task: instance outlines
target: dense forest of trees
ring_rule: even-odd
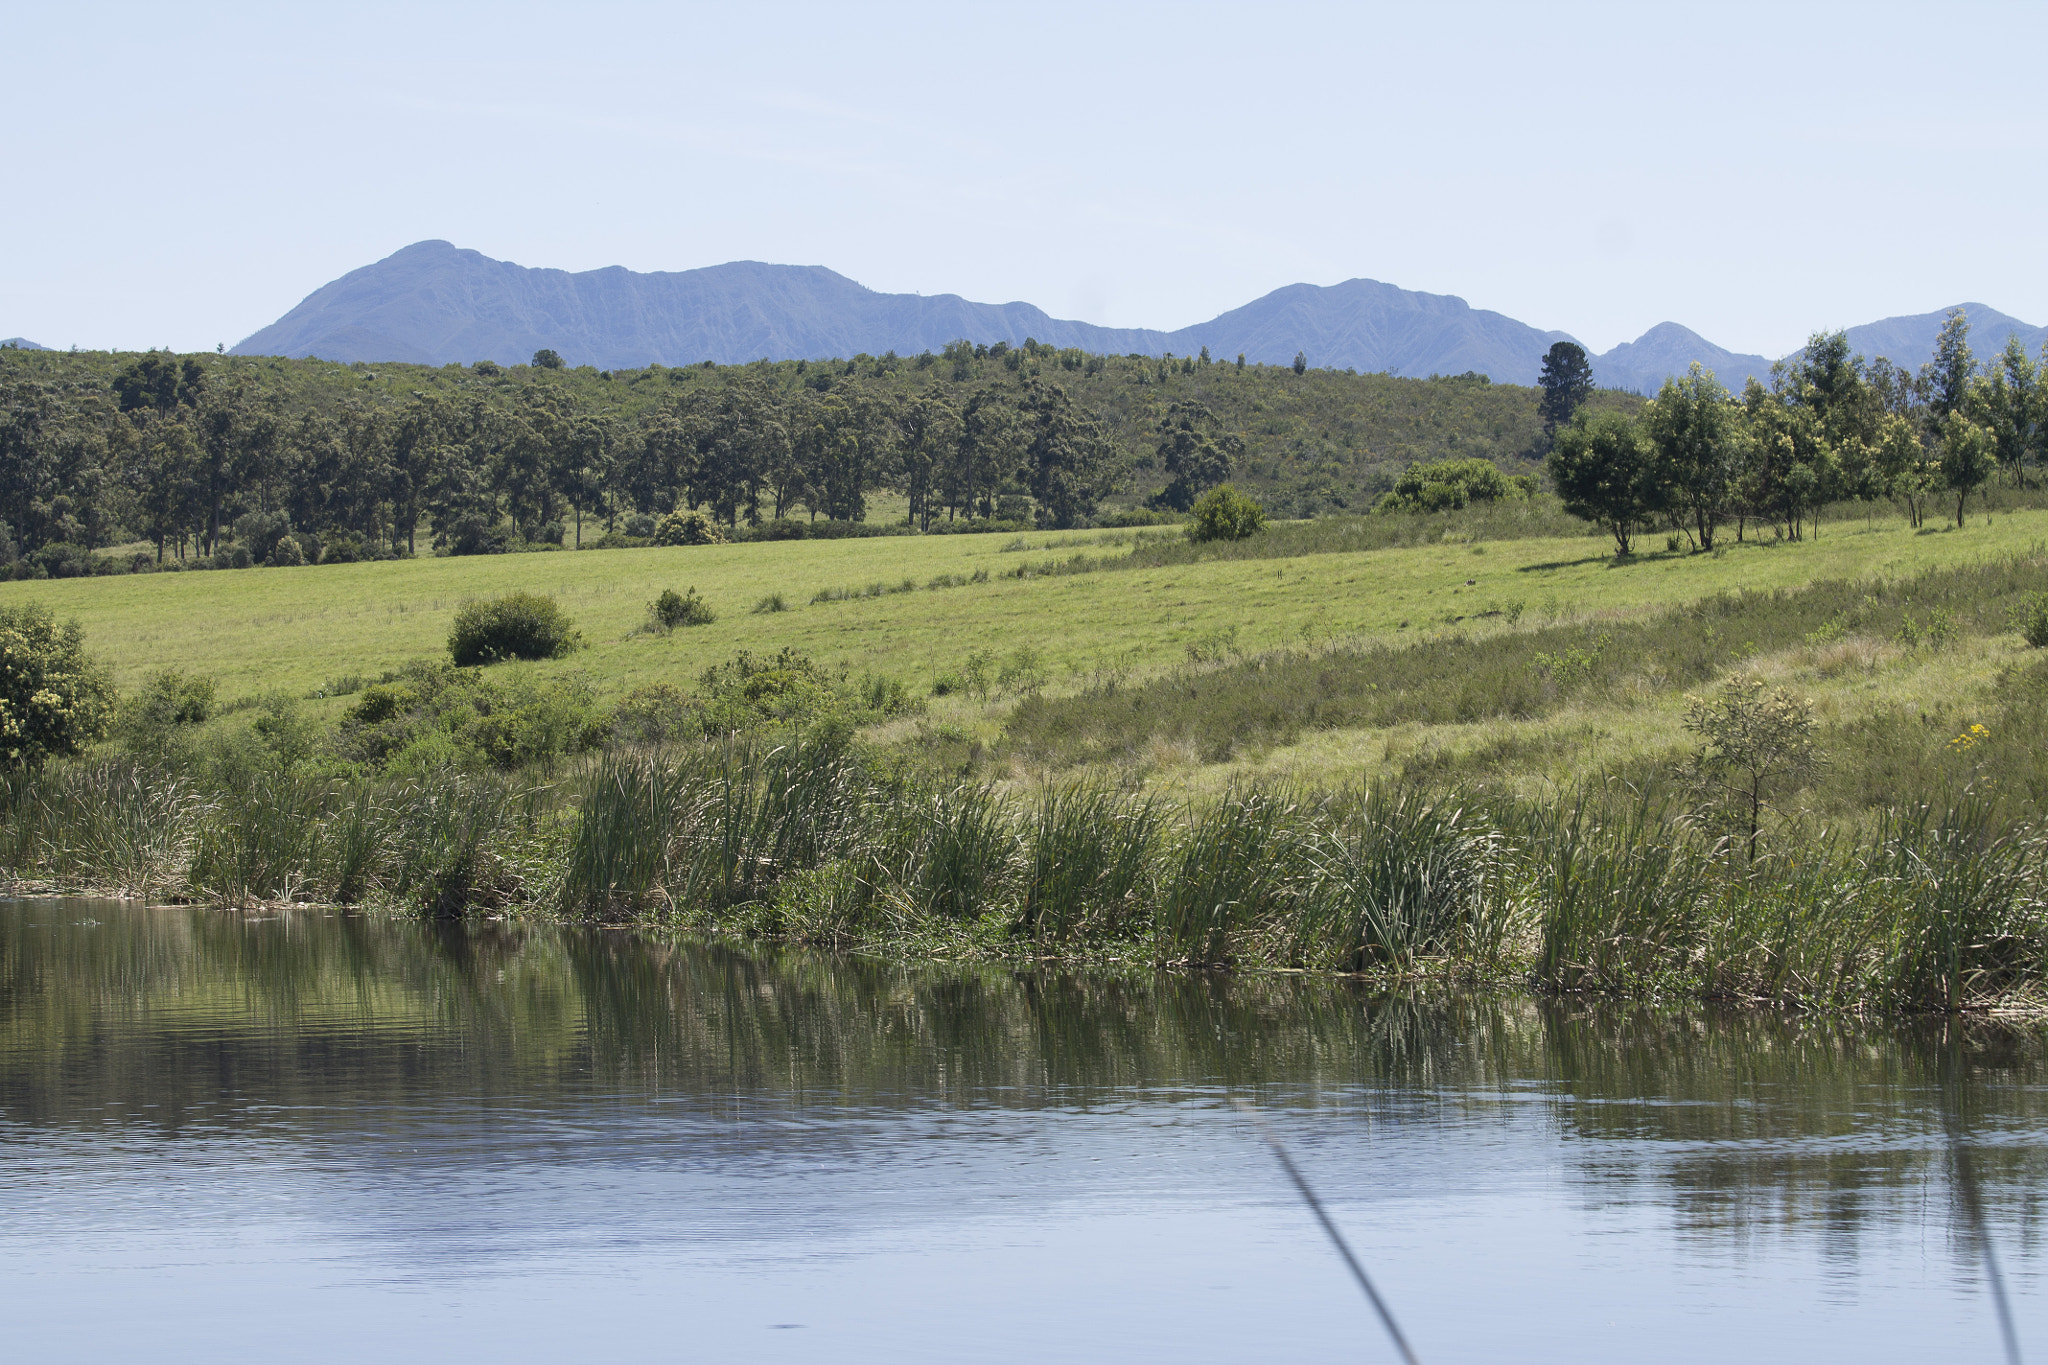
[[[1996,358],[1980,364],[1971,352],[1968,317],[1960,308],[1948,316],[1929,360],[1914,371],[1883,357],[1865,361],[1840,332],[1815,334],[1799,354],[1775,366],[1768,386],[1752,378],[1737,396],[1696,364],[1685,378],[1671,378],[1638,415],[1580,410],[1556,434],[1548,471],[1568,510],[1608,527],[1624,555],[1640,532],[1667,527],[1708,551],[1726,525],[1742,537],[1754,523],[1795,541],[1812,532],[1821,509],[1848,500],[1896,502],[1916,527],[1938,500],[1961,526],[1972,495],[1996,477],[2023,487],[2048,460],[2048,394],[2042,383],[2048,345],[2037,362],[2015,337]],[[1551,401],[1545,411],[1555,421],[1564,405]],[[1564,364],[1557,385],[1575,382]]]
[[[729,527],[860,521],[883,492],[922,530],[996,521],[1078,526],[1121,506],[1186,510],[1203,490],[1231,478],[1284,517],[1368,508],[1416,460],[1477,457],[1532,471],[1545,450],[1537,392],[1470,376],[1425,380],[1183,357],[1101,356],[1037,345],[986,347],[960,342],[935,355],[614,371],[567,367],[545,350],[528,366],[339,365],[321,361],[200,355],[0,351],[0,551],[26,571],[77,572],[88,552],[141,540],[156,558],[258,562],[315,552],[330,560],[428,551],[461,553],[649,534],[654,519],[678,508],[700,509]],[[1629,411],[1640,399],[1596,393],[1593,404]]]

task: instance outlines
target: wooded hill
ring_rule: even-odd
[[[1284,518],[1366,509],[1412,462],[1482,456],[1513,472],[1537,473],[1546,447],[1536,388],[1491,384],[1482,376],[1412,379],[1184,357],[1103,356],[1039,345],[982,347],[961,342],[938,354],[608,371],[564,365],[544,351],[532,365],[414,366],[230,356],[0,350],[0,508],[11,558],[40,555],[63,573],[69,554],[142,539],[173,559],[243,546],[259,562],[285,532],[309,533],[342,555],[485,551],[648,531],[647,518],[698,506],[734,530],[773,520],[863,522],[877,494],[904,495],[918,527],[1032,517],[1041,525],[1080,525],[1146,503],[1184,507],[1205,486],[1232,479]],[[1599,392],[1593,407],[1633,412],[1639,398]]]

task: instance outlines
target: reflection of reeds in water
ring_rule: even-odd
[[[114,760],[55,765],[0,787],[0,855],[19,876],[231,904],[378,896],[439,916],[510,904],[566,915],[637,918],[828,943],[908,943],[934,932],[982,951],[1147,954],[1156,962],[1407,973],[1447,966],[1526,976],[1552,989],[1626,992],[1649,988],[1732,998],[1957,1010],[2040,984],[2048,925],[2040,830],[2002,820],[1973,794],[1893,814],[1864,835],[1817,838],[1752,857],[1653,798],[1597,788],[1549,806],[1380,785],[1322,794],[1240,791],[1175,811],[1102,785],[1072,783],[1018,796],[980,785],[934,790],[874,768],[841,743],[815,738],[772,747],[739,739],[664,752],[610,753],[548,788],[472,774],[355,783],[270,776],[211,792],[174,773]]]

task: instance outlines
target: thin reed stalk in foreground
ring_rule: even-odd
[[[1315,1216],[1374,1309],[1387,1333],[1407,1365],[1419,1365],[1418,1359],[1369,1276],[1269,1122],[1248,1102],[1233,1097],[1232,1104],[1253,1121],[1296,1189]]]

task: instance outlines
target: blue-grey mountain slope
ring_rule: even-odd
[[[387,360],[440,365],[484,360],[521,364],[542,347],[558,351],[568,362],[610,368],[795,358],[813,359],[939,349],[952,339],[1039,341],[1100,351],[1157,351],[1160,334],[1057,321],[1030,304],[981,305],[953,296],[892,295],[875,292],[825,268],[739,262],[683,272],[636,273],[615,266],[581,273],[521,267],[438,241],[420,242],[322,287],[279,320],[234,347],[238,354],[314,355],[338,361]]]
[[[1533,382],[1544,350],[1564,333],[1545,333],[1452,297],[1412,292],[1365,279],[1332,286],[1292,285],[1210,321],[1174,332],[1109,328],[1055,318],[1029,304],[980,305],[955,296],[879,294],[825,268],[741,262],[682,272],[636,273],[617,267],[578,273],[522,267],[437,241],[418,243],[320,288],[282,318],[234,347],[237,354],[315,355],[336,361],[522,362],[545,346],[572,363],[605,367],[833,357],[940,349],[954,338],[1018,344],[1028,339],[1095,352],[1191,354],[1207,344],[1213,356],[1284,365],[1303,349],[1317,366],[1420,375],[1478,370],[1506,381]]]
[[[1458,297],[1410,291],[1372,280],[1355,279],[1332,286],[1290,285],[1206,322],[1167,335],[1167,348],[1178,354],[1196,354],[1205,344],[1219,360],[1243,352],[1250,361],[1284,365],[1301,351],[1317,366],[1419,377],[1477,371],[1501,382],[1534,384],[1545,352],[1554,341],[1571,339],[1564,332],[1544,332],[1495,312],[1474,309]]]
[[[1292,284],[1208,321],[1174,331],[1110,328],[1055,318],[1029,303],[980,304],[956,296],[880,294],[826,268],[739,262],[680,272],[637,273],[617,267],[581,272],[521,267],[437,240],[415,244],[321,287],[281,318],[235,346],[235,353],[442,365],[487,359],[513,365],[548,347],[572,363],[611,368],[682,364],[937,351],[952,339],[1018,344],[1027,339],[1094,352],[1186,355],[1207,347],[1213,357],[1283,365],[1303,351],[1314,366],[1417,377],[1478,371],[1500,382],[1534,383],[1545,351],[1567,333],[1541,330],[1458,299],[1359,278],[1330,286]],[[1651,394],[1697,359],[1737,392],[1749,376],[1768,378],[1769,359],[1726,351],[1679,324],[1667,322],[1593,359],[1597,383]],[[1847,329],[1853,349],[1914,368],[1931,353],[1946,310]],[[1970,303],[1973,348],[1988,359],[2014,334],[2037,353],[2048,329],[2032,327],[1982,305]]]
[[[0,348],[13,348],[25,350],[48,350],[49,348],[19,336],[0,340]]]
[[[1599,386],[1655,394],[1669,375],[1684,375],[1695,360],[1711,371],[1732,392],[1740,392],[1751,375],[1768,382],[1771,361],[1762,356],[1729,352],[1677,323],[1667,321],[1652,328],[1633,342],[1622,343],[1593,359],[1594,379]]]
[[[1907,368],[1915,369],[1931,356],[1935,341],[1950,309],[1935,312],[1890,318],[1845,329],[1852,351],[1871,359],[1882,355]],[[1979,362],[1991,359],[2003,350],[2009,337],[2018,336],[2031,355],[2038,357],[2044,340],[2048,340],[2048,327],[2034,327],[1978,302],[1962,304],[1970,324],[1970,345]]]

